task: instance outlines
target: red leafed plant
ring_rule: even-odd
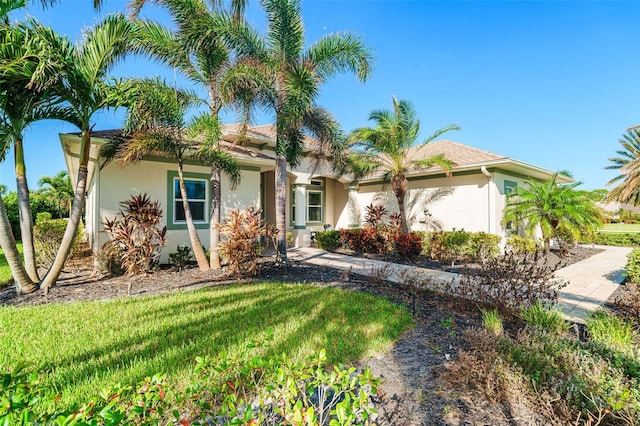
[[[266,225],[261,218],[261,209],[255,210],[252,206],[243,211],[237,209],[231,210],[223,222],[217,225],[223,240],[219,244],[219,252],[226,261],[229,272],[237,274],[255,274],[258,263],[258,258],[267,244],[276,234],[276,229],[271,225]]]
[[[404,234],[399,233],[395,235],[394,240],[394,245],[395,251],[398,255],[402,257],[410,260],[414,259],[420,255],[422,251],[422,237],[419,233],[411,232],[410,233]]]
[[[159,227],[163,212],[158,201],[151,201],[147,194],[138,194],[120,203],[121,211],[114,219],[106,219],[103,223],[106,232],[110,239],[102,247],[101,260],[108,271],[112,272],[123,272],[129,275],[148,273],[157,265],[161,251],[166,241],[166,227]]]

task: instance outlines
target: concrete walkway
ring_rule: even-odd
[[[582,261],[556,271],[556,277],[569,282],[569,285],[561,290],[558,305],[564,313],[567,319],[577,322],[584,322],[588,313],[597,310],[601,304],[605,302],[623,280],[623,269],[627,260],[626,256],[633,249],[626,247],[597,246],[605,251]],[[369,276],[375,275],[379,270],[386,269],[390,281],[401,283],[402,271],[413,271],[429,279],[438,280],[454,280],[459,278],[458,274],[374,260],[360,258],[328,252],[317,248],[296,248],[289,251],[290,259],[338,269]]]
[[[627,256],[633,248],[627,247],[595,246],[599,248],[606,250],[582,261],[556,271],[556,276],[569,282],[569,285],[561,290],[558,303],[567,318],[576,322],[584,322],[588,313],[596,311],[615,291],[624,278],[624,267],[627,261]]]

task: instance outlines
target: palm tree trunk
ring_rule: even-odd
[[[286,157],[279,153],[276,157],[275,182],[275,208],[277,233],[276,246],[278,261],[284,265],[288,264],[286,241],[286,171],[287,167]]]
[[[188,195],[184,181],[182,163],[180,160],[178,166],[179,187],[182,198],[186,224],[193,252],[200,270],[205,271],[209,271],[209,263],[207,260],[206,255],[194,224],[188,201]]]
[[[86,187],[88,180],[88,169],[86,164],[80,164],[78,171],[78,179],[75,192],[69,219],[64,235],[54,261],[40,283],[40,286],[46,291],[55,285],[60,274],[68,257],[75,239],[79,223],[81,219],[85,203]],[[88,148],[87,150],[87,164],[88,162]],[[90,134],[88,133],[88,137],[90,140]]]
[[[210,183],[211,189],[211,202],[210,225],[210,265],[211,269],[220,269],[221,267],[220,259],[218,251],[218,246],[220,233],[217,226],[220,222],[221,208],[221,175],[220,168],[212,166],[211,171]]]
[[[17,249],[4,203],[0,196],[0,245],[4,252],[6,259],[11,271],[18,294],[26,294],[34,292],[39,288],[36,282],[32,281],[27,273],[22,263],[21,257]]]
[[[406,178],[403,173],[392,177],[392,190],[397,200],[399,208],[399,212],[401,216],[401,225],[402,233],[404,234],[408,233],[408,229],[407,218],[405,208],[405,202],[406,194],[408,187],[408,183]]]
[[[14,143],[15,169],[19,211],[21,239],[23,244],[23,253],[25,268],[31,280],[35,282],[39,282],[39,277],[37,272],[33,234],[33,223],[32,212],[30,204],[30,196],[27,181],[22,140],[16,139]]]

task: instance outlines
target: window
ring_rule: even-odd
[[[322,222],[322,191],[307,191],[307,222]]]
[[[184,177],[187,197],[193,221],[197,229],[204,229],[208,227],[209,219],[209,176],[204,174],[185,172]],[[180,192],[178,174],[174,171],[168,171],[166,212],[167,216],[167,228],[170,230],[186,229],[186,223],[182,197]]]
[[[189,206],[194,223],[204,223],[207,221],[206,208],[206,181],[202,180],[185,179],[185,184]],[[185,215],[182,196],[181,195],[179,185],[179,180],[176,176],[174,179],[174,223],[185,223]]]
[[[505,180],[504,183],[504,194],[507,195],[508,195],[513,192],[517,189],[517,182],[516,182]]]
[[[306,215],[305,222],[314,223],[322,223],[324,219],[323,214],[323,201],[324,193],[322,189],[316,189],[324,186],[324,180],[312,180],[306,187]],[[291,223],[295,225],[295,191],[293,188],[290,194]]]

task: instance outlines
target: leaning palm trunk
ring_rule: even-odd
[[[221,175],[219,167],[212,167],[210,180],[211,188],[211,202],[210,225],[210,265],[211,269],[220,269],[221,265],[218,248],[220,233],[218,226],[220,222],[220,217],[221,213],[220,209],[221,203]]]
[[[53,287],[56,283],[59,276],[69,255],[74,242],[84,207],[86,191],[86,187],[88,179],[88,169],[86,164],[79,165],[78,174],[78,179],[68,223],[59,248],[54,261],[40,283],[41,287],[47,292],[49,288]],[[87,164],[88,162],[88,152],[87,154]]]
[[[32,293],[38,289],[37,283],[31,280],[24,267],[14,239],[4,203],[0,196],[0,245],[4,252],[6,259],[11,271],[18,294]]]
[[[276,158],[275,181],[275,210],[276,216],[277,238],[276,240],[278,261],[284,265],[288,263],[286,243],[286,171],[287,165],[286,158],[282,155],[277,155]]]
[[[23,245],[23,253],[25,268],[31,280],[35,282],[39,282],[39,277],[37,271],[33,238],[33,225],[32,212],[30,204],[30,196],[27,181],[24,157],[23,145],[21,140],[15,140],[14,144],[15,166],[16,180],[18,200],[21,238]]]
[[[193,221],[188,200],[188,196],[185,184],[184,183],[182,163],[179,162],[178,167],[179,187],[182,199],[186,223],[190,240],[194,254],[194,256],[201,271],[206,271],[210,269],[206,256],[206,254],[204,250]]]

